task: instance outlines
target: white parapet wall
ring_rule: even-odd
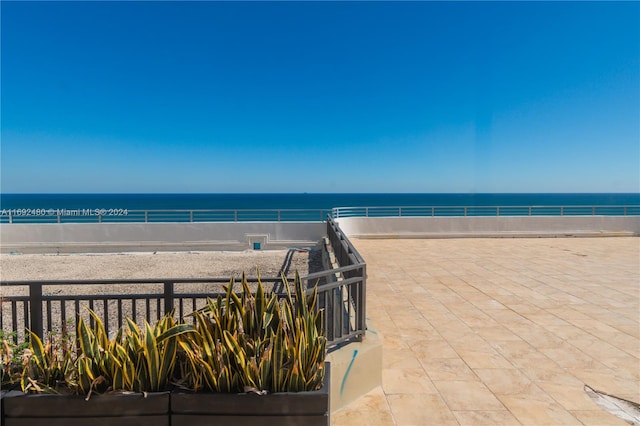
[[[326,235],[326,222],[217,222],[215,223],[157,223],[43,224],[4,224],[0,226],[0,248],[3,253],[15,252],[26,253],[118,252],[123,251],[235,250],[244,250],[256,248],[265,249],[281,249],[293,247],[313,247]]]
[[[515,217],[501,216],[497,217],[360,217],[340,218],[336,220],[344,233],[350,237],[373,238],[446,238],[469,237],[552,237],[575,236],[640,236],[640,216],[519,216]]]
[[[326,224],[321,222],[209,222],[205,223],[157,223],[41,224],[0,224],[0,248],[1,252],[43,253],[196,250],[244,250],[254,248],[254,244],[259,244],[260,249],[277,249],[314,246],[326,235]],[[426,238],[485,237],[547,237],[570,236],[640,236],[640,216],[525,216],[511,217],[492,217],[353,217],[336,219],[343,232],[349,236],[367,238]]]

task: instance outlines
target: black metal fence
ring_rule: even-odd
[[[328,271],[334,281],[324,285],[333,287],[332,303],[337,303],[342,305],[328,312],[336,317],[332,319],[334,330],[341,330],[333,336],[329,333],[328,339],[337,343],[354,338],[362,340],[366,332],[366,280],[367,274],[365,261],[332,218],[327,217],[327,236],[334,253],[339,268]],[[350,330],[346,334],[343,330]],[[343,323],[348,320],[348,325]],[[323,286],[322,289],[329,288]],[[333,313],[343,313],[339,315]]]
[[[0,328],[5,333],[13,333],[15,342],[26,340],[26,328],[42,337],[49,332],[74,332],[81,315],[92,324],[88,309],[93,310],[102,319],[108,332],[113,333],[123,325],[127,316],[140,325],[144,320],[151,322],[173,311],[177,317],[189,319],[188,314],[204,306],[208,298],[214,298],[223,293],[223,285],[230,283],[230,278],[204,278],[200,279],[151,279],[11,281],[1,281],[2,295],[0,299]],[[300,277],[309,292],[317,284],[319,299],[319,308],[324,309],[325,331],[330,346],[355,338],[360,339],[365,333],[366,264],[333,220],[329,218],[327,224],[327,233],[340,267]],[[283,279],[278,277],[268,277],[260,279],[267,288],[285,297]],[[82,290],[72,294],[69,290],[70,285]],[[248,278],[250,285],[255,285],[257,278]]]

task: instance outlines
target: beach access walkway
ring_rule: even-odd
[[[640,238],[522,238],[470,239],[351,239],[367,262],[367,310],[370,330],[381,335],[383,343],[383,385],[331,416],[333,426],[380,425],[628,425],[594,403],[583,390],[583,385],[636,402],[640,402]]]

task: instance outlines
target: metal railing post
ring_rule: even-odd
[[[36,335],[42,339],[44,338],[43,334],[42,313],[42,285],[39,283],[29,283],[29,306],[31,321],[30,328]]]
[[[173,311],[174,305],[174,283],[169,281],[164,281],[164,305],[165,315]]]
[[[193,210],[190,210],[190,222],[193,223]]]
[[[57,223],[60,224],[61,222],[61,215],[59,210],[57,213]]]
[[[144,222],[147,223],[148,223],[148,212],[146,209],[144,212]]]
[[[359,316],[360,322],[357,327],[363,332],[358,340],[362,341],[364,339],[367,327],[366,326],[366,279],[367,275],[366,268],[366,264],[363,264],[363,266],[361,269],[362,279],[361,284],[362,288],[360,296],[360,308]]]
[[[277,210],[277,221],[280,222],[281,220],[281,210]]]
[[[100,212],[98,215],[98,223],[102,223],[102,215]]]
[[[9,211],[9,223],[12,224],[13,222],[13,218],[12,213],[13,212]]]

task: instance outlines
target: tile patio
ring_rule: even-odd
[[[368,270],[367,307],[370,329],[383,337],[383,385],[332,416],[333,426],[382,425],[628,425],[592,402],[583,390],[584,385],[631,400],[640,401],[640,238],[619,238],[389,239],[351,239],[366,261]]]

